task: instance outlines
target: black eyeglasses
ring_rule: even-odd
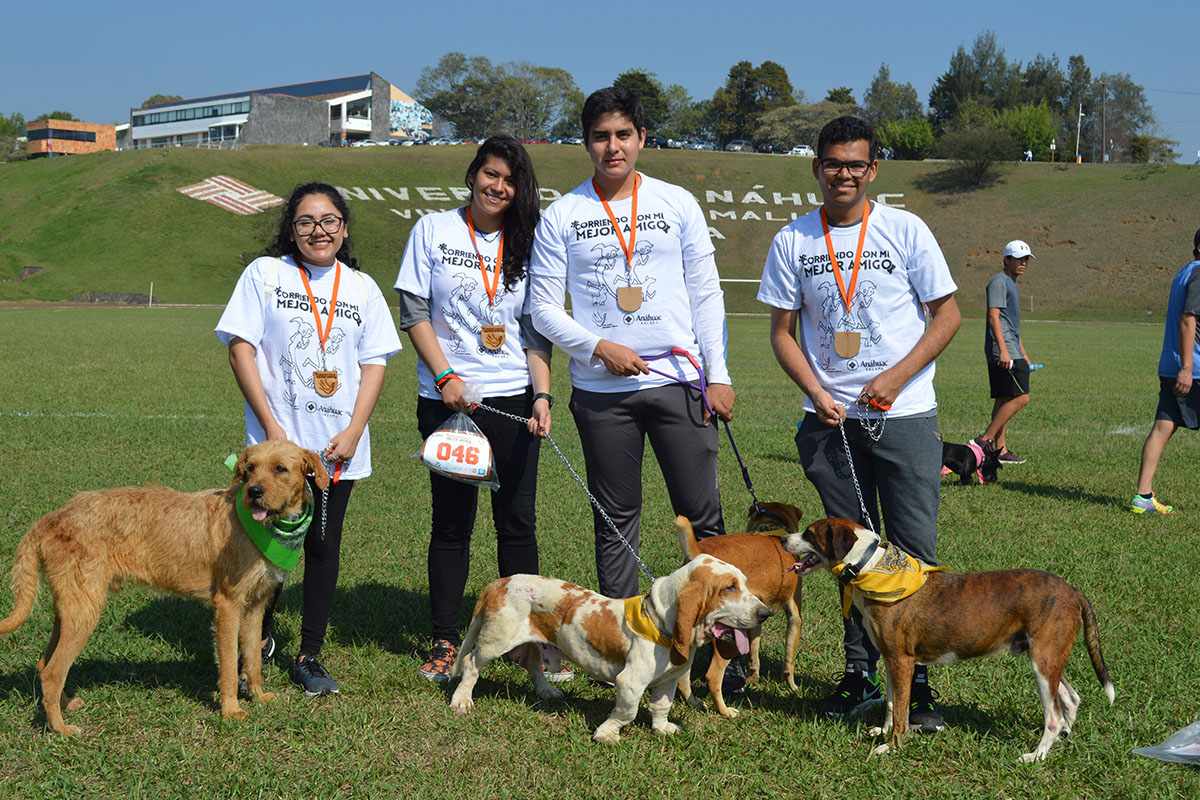
[[[851,177],[858,178],[863,177],[871,166],[871,162],[865,161],[854,161],[846,162],[833,159],[822,159],[820,163],[823,171],[831,177],[839,174],[843,168],[847,170]]]
[[[312,234],[318,225],[327,234],[332,235],[337,233],[341,228],[343,221],[341,217],[331,215],[322,218],[318,221],[308,217],[303,217],[292,222],[292,224],[297,234],[301,236],[308,236]]]

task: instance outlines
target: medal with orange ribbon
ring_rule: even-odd
[[[856,288],[868,223],[870,204],[868,203],[864,208],[857,248],[848,290],[842,277],[839,263],[834,248],[825,208],[820,207],[820,216],[831,265],[838,288],[845,305],[847,318],[850,314],[853,298]],[[848,359],[858,355],[861,345],[861,334],[857,331],[834,331],[834,349],[838,356]]]
[[[628,313],[635,311],[641,306],[643,300],[642,287],[632,285],[632,257],[635,247],[637,224],[637,195],[640,176],[635,172],[634,188],[632,193],[630,235],[627,245],[615,216],[607,199],[595,179],[592,180],[593,187],[600,199],[612,225],[626,259],[626,286],[617,286],[616,295],[617,303],[620,309]]]
[[[325,345],[330,333],[335,312],[340,281],[340,262],[335,260],[335,276],[326,323],[323,331],[320,314],[306,271],[297,257],[297,263],[316,322],[316,328],[321,351],[322,367],[325,367]],[[321,369],[313,372],[313,388],[320,395],[324,397],[332,396],[338,390],[338,374],[336,370]]]
[[[478,248],[470,207],[465,208],[466,221],[472,244],[478,259],[483,285],[489,300],[489,309],[493,308],[501,274],[504,246],[504,231],[501,227],[492,281],[489,285],[487,272],[483,257]],[[484,347],[491,351],[497,351],[503,346],[505,339],[505,326],[501,324],[481,325],[481,341]]]

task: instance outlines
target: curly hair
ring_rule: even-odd
[[[817,157],[823,158],[826,150],[829,146],[865,140],[869,145],[869,160],[874,160],[877,145],[874,127],[866,121],[854,116],[842,116],[831,121],[825,125],[819,133],[817,151]]]
[[[495,157],[504,162],[510,171],[515,193],[514,199],[504,215],[505,248],[502,269],[505,288],[511,290],[526,274],[526,269],[533,243],[535,229],[540,217],[540,195],[531,159],[522,144],[511,136],[500,135],[490,137],[481,144],[465,175],[466,186],[473,191],[476,175],[490,157]]]
[[[276,235],[261,255],[269,256],[278,258],[288,254],[299,259],[299,251],[292,235],[293,231],[292,223],[298,206],[309,195],[320,194],[326,196],[342,216],[343,228],[348,228],[351,221],[349,209],[342,195],[331,185],[318,182],[310,182],[296,186],[282,210]],[[337,259],[353,269],[359,269],[356,258],[351,255],[352,243],[348,233],[344,238],[341,246],[336,254]]]

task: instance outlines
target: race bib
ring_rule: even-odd
[[[492,454],[489,440],[480,433],[442,428],[432,433],[423,444],[420,457],[426,467],[448,477],[473,482],[489,483],[492,479]]]

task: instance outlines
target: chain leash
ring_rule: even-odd
[[[548,442],[575,480],[584,491],[592,505],[600,515],[609,528],[631,554],[641,570],[652,583],[655,579],[638,553],[621,533],[613,521],[587,487],[585,482],[574,469],[568,460],[547,432],[541,435]],[[500,416],[509,418],[522,424],[527,424],[528,419],[479,403],[476,407]]]

